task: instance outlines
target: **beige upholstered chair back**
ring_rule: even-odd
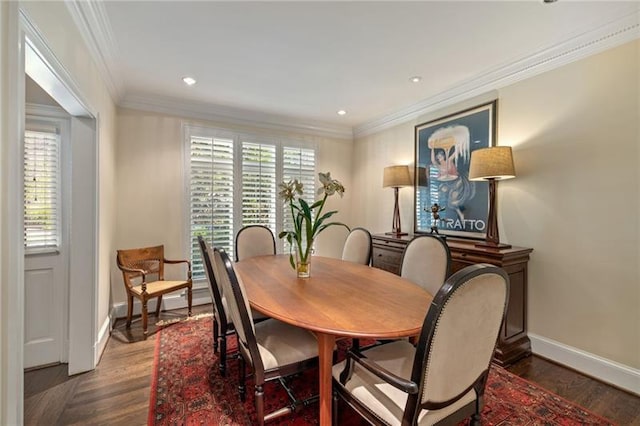
[[[430,319],[436,324],[424,324],[431,329],[431,338],[426,348],[422,395],[421,403],[448,401],[462,394],[488,370],[504,315],[508,293],[508,277],[501,269],[488,265],[476,265],[466,268],[451,277],[443,287],[442,296],[448,292],[446,287],[457,286],[447,297],[439,301],[437,294],[434,305],[441,305],[439,317]]]
[[[431,294],[435,295],[443,284],[448,274],[450,265],[450,253],[448,247],[442,238],[426,235],[415,238],[409,242],[404,252],[401,265],[401,276],[417,284],[422,287]]]
[[[236,251],[236,261],[238,261],[255,256],[270,255],[276,254],[275,239],[271,230],[265,226],[257,225],[243,227],[237,234],[235,247]]]
[[[343,260],[366,265],[370,264],[372,248],[372,240],[369,231],[363,228],[354,228],[349,234],[346,240],[343,248],[342,259]]]
[[[215,279],[221,287],[226,299],[230,317],[235,327],[239,342],[245,347],[249,347],[249,338],[254,339],[254,325],[249,316],[251,311],[245,288],[241,280],[237,277],[233,271],[233,266],[224,251],[216,249],[214,251],[214,260],[213,265]],[[240,292],[234,292],[231,283],[231,279],[237,280]],[[224,261],[228,261],[232,272],[234,276],[230,276],[228,268]],[[243,305],[247,315],[241,315]],[[236,297],[238,294],[240,298]]]

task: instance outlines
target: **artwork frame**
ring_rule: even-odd
[[[479,105],[420,124],[415,126],[414,197],[414,234],[431,233],[474,239],[485,239],[489,206],[489,186],[487,182],[469,181],[468,176],[471,152],[475,150],[495,146],[497,129],[497,99],[490,102]]]

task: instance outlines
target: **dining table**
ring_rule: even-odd
[[[292,267],[288,255],[271,255],[247,258],[235,263],[236,272],[244,284],[251,308],[277,320],[309,330],[316,335],[318,344],[319,384],[319,421],[322,426],[331,425],[332,383],[332,362],[336,338],[345,337],[357,338],[390,339],[419,335],[433,296],[414,283],[389,272],[369,266],[327,257],[313,256],[311,263],[311,277],[298,279],[296,272]]]

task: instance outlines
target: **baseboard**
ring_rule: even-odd
[[[94,366],[98,365],[100,359],[106,347],[110,334],[112,327],[112,310],[110,314],[106,318],[99,330],[98,337],[94,346]]]
[[[162,310],[170,310],[184,308],[188,306],[186,294],[171,294],[163,297],[162,306]],[[208,288],[205,287],[201,288],[194,288],[192,291],[192,306],[201,305],[211,303],[211,297]],[[114,322],[116,318],[126,318],[127,314],[127,303],[124,302],[113,304],[112,309]],[[134,299],[133,314],[136,315],[141,315],[141,304],[139,300]],[[156,308],[157,299],[151,299],[148,304],[148,312],[154,312]]]
[[[640,396],[640,370],[615,362],[581,350],[544,337],[532,333],[528,333],[531,343],[533,353],[561,364],[607,383]]]

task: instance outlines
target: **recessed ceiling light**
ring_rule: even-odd
[[[196,85],[196,80],[194,78],[190,77],[183,77],[182,79],[184,83],[188,85],[189,86],[193,86],[195,83]]]
[[[414,83],[417,83],[421,81],[422,79],[422,77],[418,76],[414,76],[410,78],[410,81]]]
[[[336,112],[338,113],[336,114],[343,116],[347,114],[347,111],[345,110],[340,110]]]

